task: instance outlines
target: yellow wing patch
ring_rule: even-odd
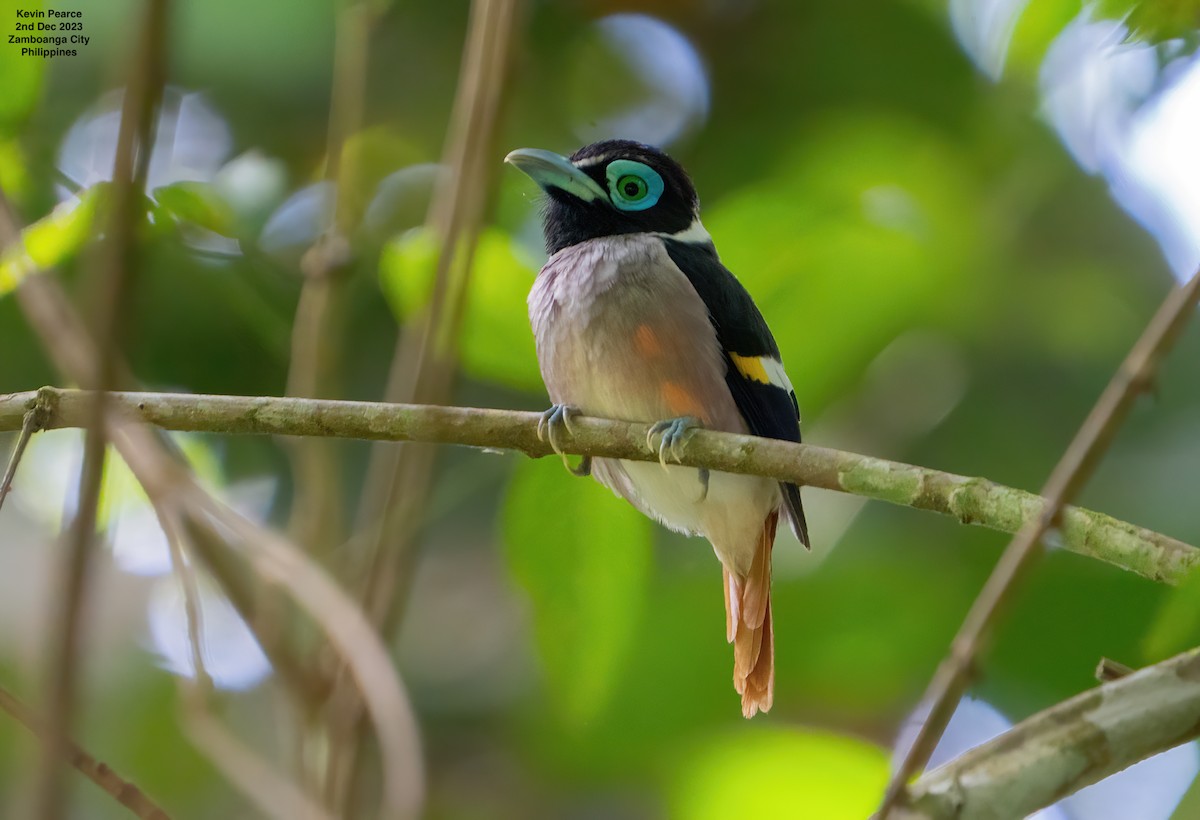
[[[770,384],[771,381],[762,357],[747,357],[730,352],[729,356],[737,369],[745,378],[764,384]]]
[[[730,351],[728,355],[739,373],[746,379],[760,383],[770,385],[791,393],[793,389],[780,360],[773,355],[757,356],[743,356]]]

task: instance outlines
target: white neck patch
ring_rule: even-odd
[[[698,215],[687,228],[675,233],[658,233],[657,235],[674,239],[678,241],[693,244],[711,244],[712,240],[711,236],[705,228]]]

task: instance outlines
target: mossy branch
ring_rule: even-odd
[[[1200,649],[1195,649],[1085,692],[1034,715],[1008,731],[924,775],[909,788],[905,804],[893,813],[901,820],[967,820],[1000,817],[1022,817],[1148,757],[1196,738],[1200,733]]]
[[[112,407],[166,430],[230,434],[284,435],[427,442],[519,451],[536,458],[553,452],[536,434],[537,413],[471,408],[306,399],[130,392],[112,393]],[[828,448],[711,431],[697,431],[682,450],[681,464],[737,473],[755,474],[949,515],[964,523],[1012,533],[1038,516],[1044,503],[1040,496],[994,482]],[[1065,508],[1059,537],[1064,548],[1123,568],[1156,581],[1177,584],[1200,562],[1200,550],[1174,538],[1078,507]],[[39,406],[47,428],[76,427],[86,423],[89,398],[85,391],[49,388],[0,396],[0,431],[20,430],[27,411]],[[565,449],[571,454],[639,460],[655,460],[646,443],[647,425],[584,417],[573,421],[574,435],[568,438]]]

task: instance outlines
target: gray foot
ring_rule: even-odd
[[[581,414],[577,408],[564,404],[557,404],[552,406],[542,414],[538,424],[537,433],[539,440],[548,441],[553,450],[560,456],[566,469],[574,475],[583,477],[591,474],[591,457],[585,455],[577,467],[572,467],[561,444],[562,435],[572,435],[571,419]]]
[[[667,454],[678,463],[680,456],[679,450],[696,430],[703,429],[703,424],[695,417],[685,416],[660,421],[651,426],[647,435],[647,445],[650,450],[658,453],[660,463],[665,469],[667,465]],[[699,476],[702,487],[701,502],[707,497],[709,482],[709,469],[699,468]],[[657,447],[655,447],[654,440],[656,436],[660,439]]]

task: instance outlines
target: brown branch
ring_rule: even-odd
[[[536,457],[552,454],[549,445],[536,436],[538,413],[470,408],[287,398],[120,392],[112,394],[113,407],[163,429],[217,434],[318,436],[383,441],[413,441],[512,450]],[[990,481],[823,447],[712,431],[697,431],[681,449],[681,464],[769,477],[951,516],[960,522],[1012,533],[1039,516],[1046,502],[1040,496]],[[1155,581],[1176,584],[1200,563],[1200,550],[1176,539],[1078,507],[1064,508],[1060,532],[1064,549],[1107,562]],[[648,461],[658,457],[647,448],[645,424],[579,417],[565,445],[569,454]],[[80,391],[45,388],[39,391],[0,396],[0,431],[17,429],[29,408],[44,402],[47,428],[79,426],[86,419],[87,396]]]
[[[26,413],[15,445],[3,477],[0,481],[0,509],[2,509],[5,499],[11,491],[17,469],[33,432],[41,429],[44,422],[43,414],[39,409],[40,405],[36,405]]]
[[[65,569],[51,614],[53,626],[46,656],[48,723],[36,784],[36,816],[56,820],[64,815],[66,790],[62,786],[62,763],[74,714],[81,660],[80,629],[86,598],[89,567],[95,540],[96,519],[107,446],[104,424],[107,391],[114,387],[120,371],[117,364],[118,332],[123,327],[125,307],[135,274],[135,231],[144,210],[141,201],[153,145],[157,107],[165,80],[166,0],[147,0],[139,44],[125,93],[114,161],[112,214],[107,229],[105,264],[93,287],[95,354],[92,381],[83,383],[95,389],[85,441],[78,502],[69,530]]]
[[[1160,361],[1192,316],[1200,297],[1200,270],[1185,285],[1173,288],[1098,400],[1048,480],[1042,493],[1046,501],[1040,515],[1025,525],[1011,541],[968,614],[944,661],[939,667],[923,700],[932,706],[914,742],[894,773],[878,813],[884,819],[903,797],[909,779],[926,765],[969,681],[975,661],[996,620],[1036,558],[1044,534],[1062,524],[1064,507],[1079,493],[1107,449],[1137,396],[1151,386]]]
[[[168,815],[137,786],[119,775],[108,766],[98,760],[70,739],[62,749],[66,761],[119,803],[129,809],[133,815],[144,820],[169,820]],[[46,723],[39,719],[11,693],[0,686],[0,707],[33,734],[45,741]]]
[[[415,817],[423,801],[423,767],[415,718],[403,687],[382,643],[355,605],[320,568],[279,535],[250,522],[213,499],[193,482],[190,475],[150,432],[114,410],[110,401],[104,420],[114,444],[159,512],[179,510],[187,523],[225,540],[233,532],[239,543],[230,545],[252,561],[256,572],[287,590],[327,636],[359,689],[379,742],[384,784],[383,815],[389,818]],[[85,384],[97,384],[92,340],[55,280],[44,276],[28,276],[17,291],[21,306],[51,358],[68,378]],[[17,232],[10,212],[0,208],[0,237],[10,243]],[[52,391],[38,391],[49,407],[56,401]]]

